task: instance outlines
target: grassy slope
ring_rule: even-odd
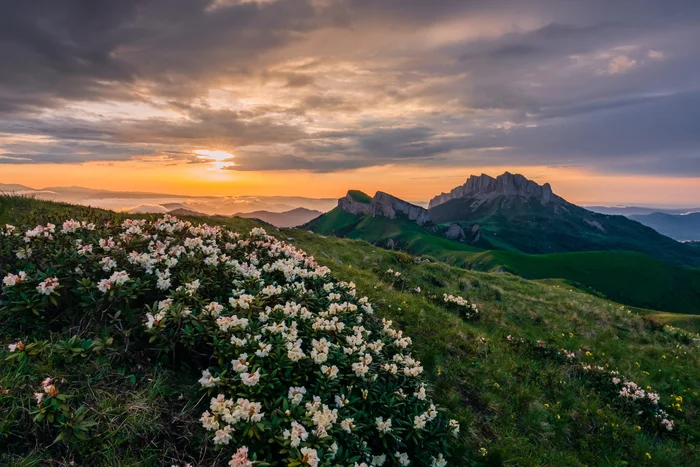
[[[32,340],[47,340],[54,344],[63,342],[72,337],[93,340],[97,337],[83,331],[84,323],[75,323],[74,327],[58,332],[48,332],[41,335],[24,336],[15,319],[8,323],[0,319],[0,466],[88,465],[101,466],[138,466],[183,465],[187,462],[197,465],[225,464],[198,427],[202,393],[196,381],[201,372],[185,367],[174,367],[153,359],[153,355],[132,348],[124,349],[108,346],[100,353],[88,353],[86,359],[52,355],[48,362],[43,359],[31,359],[19,365],[4,362],[9,355],[7,345],[23,337],[26,343]],[[94,441],[82,448],[79,454],[67,449],[59,443],[52,450],[39,445],[21,457],[4,457],[13,451],[12,446],[21,444],[25,435],[12,429],[17,419],[32,419],[31,406],[8,405],[11,398],[3,398],[3,390],[12,391],[36,387],[37,381],[50,376],[80,399],[92,400],[91,412],[100,427],[107,427]],[[35,201],[28,198],[0,196],[0,224],[33,225],[53,222],[57,224],[68,218],[92,221],[120,221],[126,218],[151,218],[155,215],[124,215],[105,210],[61,203]],[[217,216],[189,217],[213,224],[225,221],[228,226],[239,231],[248,231],[255,227],[272,228],[255,220]],[[82,394],[77,394],[76,387],[87,388]],[[46,431],[46,437],[51,440],[56,434]],[[4,269],[0,256],[0,273]]]
[[[641,384],[650,385],[665,395],[682,394],[688,404],[697,405],[699,385],[695,379],[699,356],[697,347],[682,345],[665,333],[651,330],[654,326],[621,306],[560,285],[548,285],[505,274],[469,272],[440,263],[402,264],[403,255],[367,245],[363,242],[332,238],[322,239],[306,232],[286,231],[296,243],[333,269],[338,277],[356,282],[361,290],[369,290],[372,300],[383,305],[383,313],[400,322],[407,333],[412,336],[421,358],[432,373],[439,401],[448,407],[468,425],[467,448],[472,452],[482,446],[510,465],[618,465],[623,460],[639,466],[648,451],[652,456],[651,465],[690,465],[695,461],[678,452],[694,449],[689,445],[680,447],[673,441],[661,441],[638,431],[632,418],[617,412],[555,364],[539,361],[513,351],[504,342],[503,337],[510,334],[553,342],[569,349],[591,350],[591,363],[608,363]],[[381,272],[390,266],[408,278],[407,290],[417,285],[429,293],[454,292],[476,299],[482,310],[482,321],[468,322],[412,293],[393,290],[381,279]],[[687,317],[688,325],[696,326],[700,319]],[[672,316],[660,313],[659,318],[673,320]]]
[[[394,241],[396,248],[418,255],[426,255],[455,266],[484,271],[493,271],[502,269],[529,279],[560,278],[585,289],[632,306],[682,313],[700,313],[700,271],[670,264],[641,253],[615,251],[563,253],[533,255],[513,251],[495,250],[482,251],[469,245],[435,235],[408,220],[353,215],[337,208],[304,226],[318,233],[364,240],[384,247],[390,239]]]
[[[330,266],[338,279],[356,281],[359,293],[369,295],[380,315],[395,320],[414,341],[415,351],[433,382],[434,398],[462,422],[462,459],[453,465],[470,465],[484,461],[491,465],[666,465],[670,466],[695,465],[700,426],[696,415],[700,405],[700,355],[698,346],[689,345],[619,305],[559,285],[525,280],[511,275],[471,272],[436,262],[417,264],[406,254],[384,250],[361,241],[323,237],[299,230],[284,230],[279,234],[314,255],[320,263]],[[116,429],[95,442],[96,465],[159,465],[176,461],[186,451],[195,454],[194,460],[213,458],[193,423],[192,405],[198,391],[184,375],[145,360],[117,358],[74,368],[75,376],[98,381],[95,386],[105,401],[100,410]],[[573,350],[591,351],[590,363],[607,364],[644,386],[651,385],[667,403],[671,394],[682,394],[684,412],[672,412],[673,418],[684,422],[676,434],[661,437],[637,428],[636,416],[615,407],[558,364],[514,350],[504,339],[508,335],[542,340]],[[22,212],[32,211],[30,218],[44,220],[51,212],[80,217],[94,212],[83,208],[24,201],[16,202],[12,210],[0,199],[0,223],[14,220]],[[447,292],[469,297],[480,305],[481,320],[465,321],[427,297]],[[246,230],[257,223],[235,218],[191,218]],[[398,291],[381,274],[390,267],[401,271],[407,283]],[[47,453],[38,450],[25,460],[16,459],[14,465],[35,465],[46,459]],[[3,387],[16,375],[8,375],[9,367],[3,367]],[[0,330],[0,343],[5,344],[11,339]],[[0,352],[0,361],[8,354],[4,344]],[[481,447],[489,452],[484,458],[477,453]],[[423,290],[420,294],[411,291],[418,286]]]
[[[348,193],[353,200],[364,204],[370,204],[373,198],[363,192],[358,190],[349,190]]]
[[[482,250],[469,245],[449,240],[443,237],[431,234],[414,222],[404,218],[390,219],[383,217],[359,216],[350,214],[338,207],[328,213],[312,221],[302,228],[324,235],[333,235],[355,239],[359,239],[385,246],[392,239],[396,248],[405,250],[417,255],[427,255],[439,260],[460,266],[466,265],[474,253]]]
[[[503,267],[508,271],[526,278],[535,279],[558,277],[593,290],[619,302],[641,307],[685,313],[698,313],[700,302],[700,270],[692,270],[672,265],[640,253],[628,252],[583,252],[540,255],[532,255],[503,251],[489,251],[474,258],[472,265],[479,269],[488,270]]]

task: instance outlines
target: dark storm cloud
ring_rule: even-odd
[[[91,0],[0,0],[0,163],[75,162],[124,159],[151,155],[194,162],[194,148],[218,148],[236,152],[236,170],[310,170],[323,172],[385,164],[575,165],[608,172],[700,176],[700,139],[697,124],[700,111],[700,2],[649,0],[534,1],[392,0],[274,0],[261,2],[233,0]]]

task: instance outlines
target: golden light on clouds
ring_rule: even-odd
[[[201,149],[193,151],[198,155],[197,159],[209,162],[209,170],[220,171],[236,165],[233,161],[234,155],[224,151],[218,150],[208,150]]]

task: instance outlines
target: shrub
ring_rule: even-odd
[[[60,227],[50,224],[23,231],[8,225],[0,231],[0,252],[13,255],[3,277],[4,312],[18,316],[25,331],[62,327],[85,320],[118,323],[122,339],[135,339],[172,360],[178,357],[202,368],[201,385],[209,400],[200,418],[201,430],[209,432],[215,446],[225,452],[231,466],[424,465],[445,466],[452,435],[460,429],[457,423],[446,419],[427,397],[421,364],[410,355],[411,339],[391,327],[391,322],[376,319],[367,297],[357,298],[354,284],[334,281],[328,268],[322,267],[301,251],[255,228],[247,237],[218,227],[195,225],[167,216],[154,221],[127,220],[120,224],[67,221]],[[93,423],[82,409],[73,414],[54,385],[55,394],[38,398],[37,423],[47,417],[61,422],[62,438],[88,436]],[[98,342],[77,338],[58,343],[56,350],[67,361],[89,354]],[[11,352],[25,352],[25,345],[12,344]]]

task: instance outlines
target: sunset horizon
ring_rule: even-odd
[[[204,196],[299,196],[311,198],[341,198],[348,190],[357,189],[372,194],[383,191],[414,202],[426,202],[434,196],[449,191],[473,175],[485,174],[495,177],[505,172],[518,173],[541,184],[550,183],[554,192],[572,202],[580,205],[631,206],[694,208],[700,206],[700,178],[665,178],[649,176],[623,176],[590,173],[584,170],[550,167],[459,167],[428,170],[419,167],[401,166],[386,166],[323,174],[300,171],[269,171],[257,173],[246,172],[244,181],[230,171],[224,171],[214,165],[203,164],[201,176],[191,173],[189,165],[172,167],[184,167],[184,174],[176,173],[171,178],[163,177],[154,178],[153,170],[162,175],[162,167],[135,166],[125,163],[80,164],[48,164],[34,165],[29,174],[24,166],[5,166],[7,177],[0,175],[0,184],[22,184],[34,189],[74,186],[118,192],[138,192],[197,197]]]
[[[700,205],[700,137],[691,124],[700,116],[699,53],[691,44],[700,39],[694,18],[699,9],[688,2],[683,9],[663,8],[651,0],[645,9],[626,1],[614,7],[598,0],[549,9],[547,1],[445,2],[439,9],[424,1],[382,2],[311,0],[210,0],[157,2],[100,3],[87,10],[50,1],[41,7],[19,3],[8,9],[7,26],[0,36],[0,50],[11,65],[0,71],[0,183],[18,182],[40,186],[66,184],[122,190],[159,191],[190,195],[251,195],[290,194],[317,197],[339,197],[345,189],[382,190],[416,201],[450,189],[472,174],[518,172],[540,183],[550,182],[557,193],[579,204]]]
[[[0,465],[191,467],[394,467],[619,466],[698,467],[700,421],[700,0],[0,0],[0,429]]]

